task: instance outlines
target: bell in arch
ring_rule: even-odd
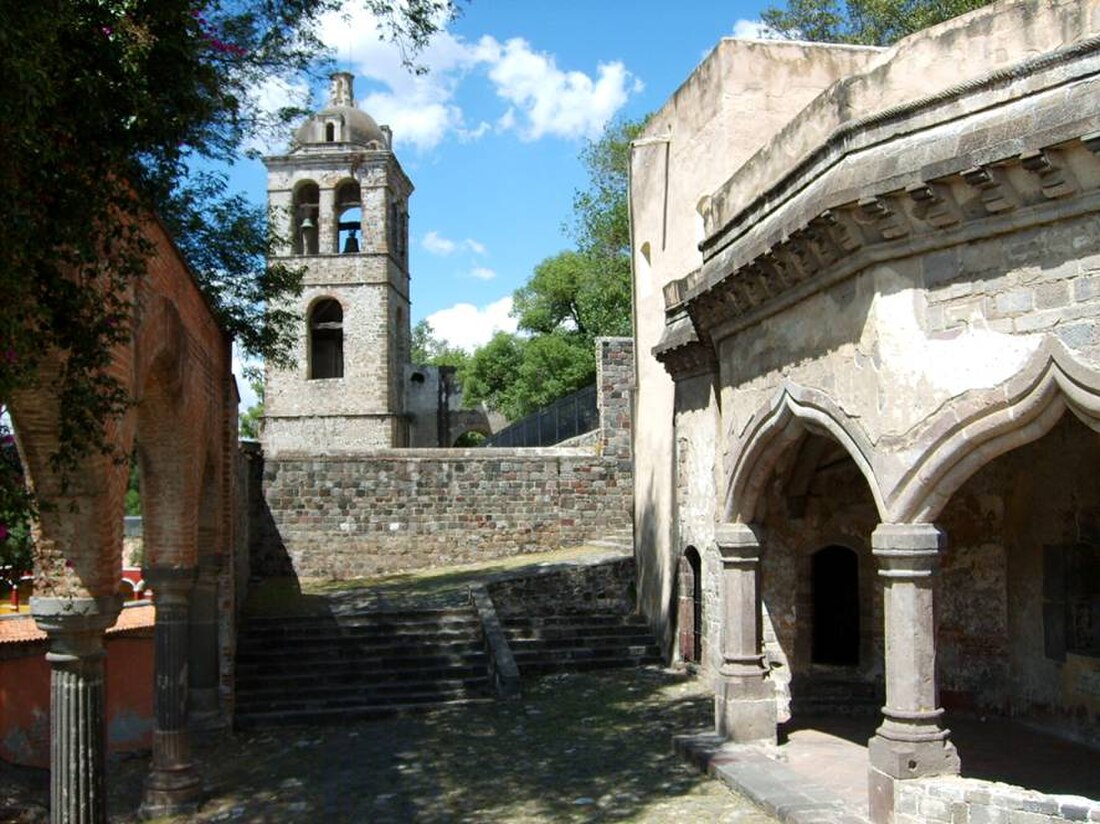
[[[353,229],[349,231],[342,252],[345,254],[357,253],[360,251],[359,242],[355,230]]]

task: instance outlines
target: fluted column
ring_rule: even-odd
[[[156,611],[154,679],[154,709],[155,719],[152,766],[146,782],[142,812],[147,816],[179,814],[194,810],[199,800],[201,784],[190,758],[190,741],[187,726],[188,694],[188,618],[190,594],[195,575],[194,569],[160,568],[145,568],[144,576],[153,588]]]
[[[936,633],[933,586],[945,535],[932,524],[881,524],[872,535],[872,544],[884,590],[886,702],[882,710],[884,720],[869,743],[869,785],[872,820],[878,823],[893,821],[893,788],[895,780],[959,773],[959,758],[946,730],[940,726],[943,710],[938,705],[938,684],[936,674]]]
[[[721,643],[722,661],[719,671],[715,703],[716,731],[730,741],[776,741],[776,709],[774,688],[765,665],[762,646],[760,595],[759,591],[760,541],[753,528],[745,524],[724,523],[718,525],[716,539],[722,562],[722,626]]]
[[[38,626],[48,637],[47,660],[51,667],[51,776],[50,807],[52,824],[99,824],[107,821],[105,774],[104,630],[115,623],[121,607],[118,597],[78,598],[32,597],[31,610]]]

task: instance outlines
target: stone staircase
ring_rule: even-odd
[[[521,676],[526,677],[557,672],[626,667],[660,663],[662,659],[650,628],[643,617],[607,611],[589,611],[554,614],[534,614],[502,616],[502,624]]]
[[[791,711],[793,716],[849,715],[870,716],[878,715],[885,701],[883,685],[861,679],[853,675],[825,673],[813,673],[808,676],[796,677],[791,684]]]
[[[338,616],[319,616],[252,618],[245,622],[239,640],[237,658],[237,727],[325,723],[377,718],[457,703],[479,703],[493,700],[480,621],[472,607],[444,609],[411,609],[367,611]]]

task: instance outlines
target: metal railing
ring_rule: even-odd
[[[599,425],[596,385],[592,384],[557,400],[551,404],[516,421],[485,440],[484,447],[527,447],[550,446],[596,429]]]

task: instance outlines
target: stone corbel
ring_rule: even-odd
[[[857,209],[867,223],[873,226],[885,240],[892,240],[909,235],[909,228],[903,216],[894,210],[884,197],[869,197],[861,199],[857,202]]]
[[[1076,179],[1072,172],[1064,166],[1054,150],[1048,149],[1025,152],[1019,156],[1021,164],[1026,170],[1038,176],[1043,194],[1049,199],[1055,199],[1067,196],[1076,192],[1079,187]]]
[[[962,176],[967,184],[979,190],[980,199],[986,211],[991,214],[995,214],[1013,209],[1017,206],[1018,196],[1002,170],[989,166],[978,166],[962,172]]]
[[[948,186],[940,183],[923,182],[906,187],[907,193],[914,203],[914,213],[917,218],[924,221],[937,228],[942,228],[960,223],[961,215]]]

